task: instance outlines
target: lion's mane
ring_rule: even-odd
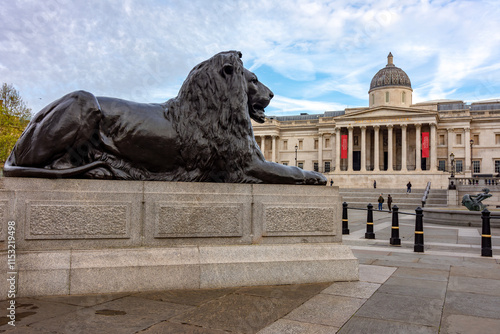
[[[254,138],[248,107],[247,86],[240,51],[229,51],[220,53],[194,67],[184,82],[177,97],[166,102],[165,117],[171,121],[178,135],[178,143],[182,148],[180,153],[184,167],[170,175],[173,179],[184,181],[249,182],[258,182],[244,172],[245,167],[255,154],[261,155]],[[223,70],[229,66],[233,73],[227,73]]]

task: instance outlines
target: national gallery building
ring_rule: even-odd
[[[375,179],[380,188],[404,187],[409,180],[417,188],[424,188],[429,181],[434,189],[446,188],[452,169],[457,177],[490,176],[500,173],[500,100],[482,101],[468,104],[460,100],[437,100],[412,104],[412,85],[407,74],[393,64],[393,56],[389,53],[387,65],[376,73],[371,82],[368,93],[369,107],[351,108],[340,111],[327,111],[323,114],[269,117],[264,124],[253,123],[255,137],[267,160],[287,165],[295,165],[302,168],[321,172],[336,185],[346,187],[371,187]]]

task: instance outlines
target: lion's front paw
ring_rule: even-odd
[[[320,173],[312,171],[304,171],[305,179],[305,184],[312,185],[325,185],[327,182],[327,180],[325,176]]]

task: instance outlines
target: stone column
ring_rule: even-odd
[[[454,129],[452,128],[448,128],[447,131],[447,148],[448,148],[447,152],[447,156],[448,164],[449,168],[451,168],[451,160],[450,155],[453,151],[452,149],[454,140],[453,136],[454,132]]]
[[[401,167],[401,171],[406,172],[407,170],[407,125],[405,124],[401,126],[402,144],[402,148]]]
[[[431,122],[430,127],[430,165],[431,163],[430,170],[433,171],[437,171],[437,138],[436,124]]]
[[[380,148],[379,146],[380,142],[379,133],[379,125],[375,125],[374,128],[374,171],[380,171],[379,165],[380,163],[380,156],[379,152]]]
[[[265,136],[261,136],[261,151],[263,154],[265,159],[266,156],[265,155]]]
[[[323,166],[323,135],[321,132],[318,137],[318,170],[319,172],[323,171],[324,173]]]
[[[470,138],[471,140],[470,133],[470,128],[466,127],[465,129],[464,127],[465,134],[464,138],[465,142],[464,144],[465,158],[464,165],[465,170],[463,170],[470,173],[472,172],[471,159],[471,155]]]
[[[341,146],[341,129],[339,128],[335,128],[336,139],[335,148],[335,171],[340,172],[340,158],[341,150],[340,152]]]
[[[393,171],[393,125],[391,124],[389,125],[388,126],[388,167],[387,171]]]
[[[415,159],[416,171],[420,171],[422,170],[421,167],[421,124],[416,124],[416,146]]]
[[[272,154],[271,161],[273,162],[277,162],[276,151],[276,137],[278,136],[273,135],[272,138]]]
[[[353,170],[353,128],[354,127],[350,126],[348,128],[348,172],[352,172]]]
[[[362,172],[366,172],[366,126],[361,126],[361,170]]]

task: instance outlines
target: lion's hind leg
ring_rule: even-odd
[[[9,159],[11,164],[17,166],[60,169],[80,166],[89,163],[88,159],[82,159],[88,152],[90,147],[97,144],[98,136],[98,126],[102,116],[98,102],[93,94],[83,91],[75,91],[53,102],[40,111],[32,120],[16,144]]]

